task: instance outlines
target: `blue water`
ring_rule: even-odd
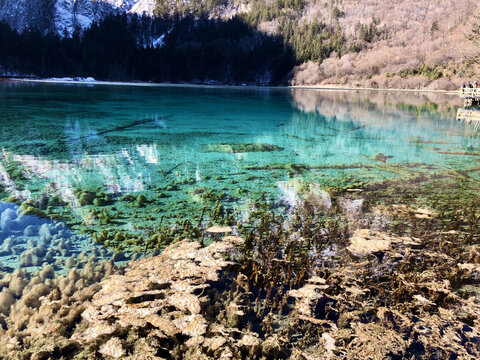
[[[202,195],[212,190],[229,206],[239,212],[249,207],[252,200],[264,194],[270,199],[281,201],[289,182],[312,182],[321,187],[341,186],[358,188],[366,184],[423,172],[428,174],[456,169],[471,171],[471,176],[477,177],[480,146],[477,134],[472,125],[455,122],[455,112],[461,102],[453,95],[388,92],[304,90],[253,88],[136,87],[128,86],[33,84],[25,83],[0,83],[0,191],[4,197],[19,203],[29,200],[46,204],[43,210],[59,222],[65,221],[70,231],[80,234],[119,229],[144,234],[152,233],[163,215],[165,221],[196,215],[206,206],[212,206]],[[105,200],[101,203],[82,203],[81,191],[89,191]],[[113,221],[102,225],[98,219],[98,212],[105,209]],[[144,194],[146,202],[139,205],[134,199]],[[3,228],[2,241],[13,235]],[[49,199],[62,199],[61,204]]]

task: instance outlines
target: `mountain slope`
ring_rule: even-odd
[[[465,54],[471,52],[472,45],[465,39],[475,21],[474,15],[480,12],[480,3],[468,0],[345,0],[110,0],[0,0],[0,18],[16,29],[36,28],[44,34],[51,32],[68,37],[76,30],[83,30],[110,14],[131,13],[152,15],[169,22],[168,32],[183,18],[190,17],[198,20],[205,17],[213,21],[224,21],[236,17],[256,31],[283,40],[286,51],[293,51],[296,66],[291,70],[289,84],[294,85],[317,85],[334,84],[361,87],[455,89],[463,80],[480,75],[478,67],[472,65]],[[150,35],[151,41],[138,41],[138,37],[149,38],[148,34],[136,34],[138,43],[154,43],[165,36],[167,32]]]
[[[40,30],[42,33],[51,32],[64,36],[70,36],[76,30],[83,30],[89,27],[93,22],[101,20],[106,16],[113,13],[130,12],[132,13],[152,15],[155,4],[155,0],[0,0],[0,20],[4,21],[17,30],[22,30],[29,28]]]
[[[257,29],[273,36],[281,36],[286,44],[293,48],[298,66],[292,70],[290,84],[298,85],[337,84],[341,85],[375,87],[454,89],[466,78],[476,76],[480,72],[469,64],[464,56],[470,45],[465,36],[471,29],[475,14],[480,13],[480,4],[469,0],[298,0],[211,0],[207,1],[191,0],[182,2],[167,0],[157,0],[156,14],[163,16],[184,16],[188,14],[198,14],[207,11],[210,16],[226,18],[235,14]]]
[[[410,0],[372,1],[359,0],[336,2],[341,14],[337,21],[349,41],[348,47],[356,49],[345,54],[334,54],[320,63],[308,62],[295,69],[293,73],[292,84],[343,84],[373,87],[381,87],[451,89],[456,88],[465,77],[473,77],[478,71],[467,64],[463,55],[469,46],[465,36],[470,30],[474,15],[480,11],[479,3],[466,0]],[[330,16],[328,9],[311,0],[302,15],[302,21],[310,21],[315,18],[326,19]],[[369,26],[373,24],[378,33],[373,39],[365,35],[364,29],[359,24]]]

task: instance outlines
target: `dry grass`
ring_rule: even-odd
[[[412,0],[372,1],[360,0],[331,2],[310,0],[303,13],[302,21],[309,22],[316,19],[328,23],[332,23],[332,9],[338,7],[344,14],[337,20],[349,39],[358,39],[356,24],[370,24],[374,18],[379,22],[378,28],[384,32],[381,38],[369,43],[356,41],[363,49],[356,53],[348,53],[340,57],[334,54],[320,64],[309,63],[296,67],[292,73],[291,84],[296,85],[327,84],[345,84],[359,86],[397,88],[425,88],[449,90],[458,87],[466,78],[473,77],[479,73],[477,69],[466,65],[466,54],[471,52],[471,47],[464,35],[469,32],[475,19],[474,15],[478,13],[479,4],[468,0]],[[412,74],[412,70],[418,69],[425,65],[440,75]]]

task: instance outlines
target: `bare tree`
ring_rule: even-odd
[[[480,16],[476,14],[475,18],[475,22],[473,25],[472,30],[465,36],[469,42],[467,46],[465,46],[465,51],[464,49],[463,54],[467,61],[478,64],[480,64]]]

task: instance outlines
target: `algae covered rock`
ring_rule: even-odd
[[[208,233],[217,234],[221,234],[230,233],[233,231],[231,227],[227,226],[214,226],[207,228],[205,231]]]
[[[128,334],[128,339],[135,339],[135,344],[147,333],[148,347],[158,350],[162,348],[172,349],[180,346],[179,337],[184,337],[186,343],[191,346],[190,353],[195,348],[201,353],[206,352],[221,353],[237,342],[237,346],[247,349],[258,348],[258,344],[253,335],[246,332],[240,343],[232,336],[226,336],[231,330],[225,329],[222,335],[213,327],[212,311],[218,311],[215,299],[219,294],[217,290],[226,280],[219,274],[233,263],[224,259],[236,245],[227,239],[204,248],[199,243],[184,240],[166,248],[161,255],[131,262],[123,275],[115,275],[103,281],[100,289],[82,314],[85,324],[84,330],[74,333],[72,339],[92,349],[97,349],[101,353],[115,358],[121,356],[124,351],[135,352],[131,343],[127,349],[114,334]],[[243,333],[238,328],[236,332]],[[152,342],[153,337],[158,340]]]
[[[378,153],[373,155],[369,158],[372,160],[378,162],[386,163],[387,160],[392,158],[394,157],[389,155],[385,155],[382,153]]]
[[[233,143],[229,144],[225,143],[221,143],[217,144],[210,144],[202,146],[201,149],[202,152],[230,153],[238,153],[259,152],[263,152],[282,151],[284,148],[274,145],[262,143]]]
[[[350,252],[358,256],[364,256],[372,253],[385,251],[391,249],[395,244],[414,245],[418,245],[418,241],[413,240],[412,238],[389,235],[383,232],[366,229],[357,229],[350,239],[350,244],[347,248]]]

